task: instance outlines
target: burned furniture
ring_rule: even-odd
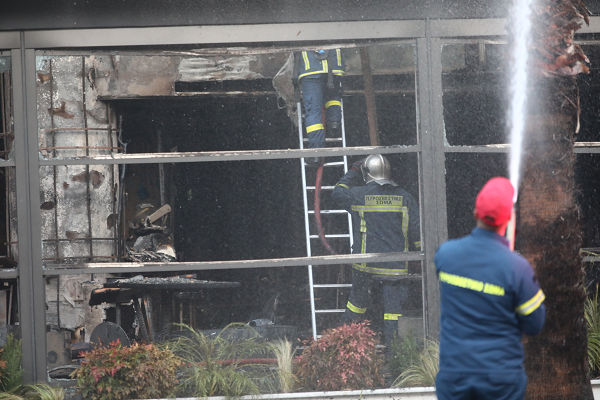
[[[136,333],[131,335],[144,342],[162,341],[169,338],[174,328],[174,324],[186,324],[192,327],[197,326],[198,318],[197,307],[201,304],[203,292],[210,290],[214,290],[236,288],[242,285],[238,282],[227,282],[200,280],[196,279],[196,274],[167,277],[146,277],[139,275],[129,278],[118,278],[110,279],[99,289],[93,291],[89,302],[91,306],[103,303],[115,303],[115,323],[123,327],[127,333],[129,327],[123,318],[122,309],[123,305],[132,305],[134,312],[134,319],[133,324]]]

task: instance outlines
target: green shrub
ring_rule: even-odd
[[[296,382],[296,378],[293,372],[293,358],[294,350],[291,343],[286,339],[281,340],[277,340],[269,344],[277,360],[278,369],[277,370],[277,374],[279,382],[280,392],[285,393],[293,392]]]
[[[31,398],[42,400],[64,400],[65,394],[65,390],[61,387],[53,387],[45,383],[35,383],[37,384],[27,385],[24,387],[24,391],[26,394],[26,399]]]
[[[71,375],[76,377],[79,389],[84,397],[90,397],[94,400],[127,399],[151,399],[164,398],[173,395],[177,383],[176,374],[176,368],[182,364],[181,360],[177,357],[167,348],[162,350],[153,345],[143,345],[135,344],[129,347],[124,347],[118,340],[106,348],[100,347],[86,354],[80,368]]]
[[[588,360],[590,372],[591,375],[597,375],[600,368],[600,306],[598,303],[598,285],[596,285],[596,292],[594,296],[586,299],[584,306],[584,313],[587,326],[587,344]]]
[[[436,341],[426,341],[425,346],[418,359],[411,365],[401,373],[391,386],[393,387],[424,387],[435,386],[435,381],[439,368],[439,343]]]
[[[391,350],[391,356],[389,362],[390,371],[394,376],[398,376],[416,362],[420,356],[420,350],[416,338],[411,330],[406,334],[404,338],[400,338],[399,336],[395,336],[392,341]]]
[[[11,392],[15,389],[23,385],[22,354],[22,340],[16,340],[12,334],[7,334],[7,342],[3,349],[0,358],[0,389],[5,392]]]
[[[270,345],[262,342],[255,330],[246,324],[233,323],[227,326],[217,334],[207,335],[196,331],[186,325],[182,325],[188,335],[177,339],[169,344],[173,351],[186,363],[181,370],[181,379],[182,383],[178,395],[197,397],[222,396],[233,398],[245,395],[257,395],[263,392],[275,392],[275,387],[274,383],[277,378],[271,366],[253,362],[253,358],[271,353]]]
[[[65,390],[60,387],[53,387],[45,383],[42,382],[29,385],[21,385],[12,389],[10,392],[0,392],[0,400],[64,400],[65,394]]]
[[[318,390],[338,390],[372,388],[381,387],[384,383],[380,371],[382,364],[381,356],[376,352],[376,343],[375,334],[368,326],[368,321],[358,323],[351,323],[337,328],[326,330],[319,339],[308,343],[301,356],[298,374],[300,382],[309,389]]]

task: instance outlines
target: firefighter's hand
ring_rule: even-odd
[[[357,172],[360,172],[361,167],[364,160],[362,159],[353,163],[351,169]]]

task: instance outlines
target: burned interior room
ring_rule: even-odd
[[[135,216],[145,206],[154,211],[168,202],[171,211],[165,216],[178,261],[221,261],[304,257],[307,251],[303,200],[302,163],[295,159],[165,164],[136,164],[127,166],[123,175],[123,208],[126,215]],[[255,48],[255,56],[206,56],[202,62],[185,61],[180,78],[196,79],[190,82],[176,81],[171,96],[132,98],[108,93],[101,95],[122,121],[122,140],[128,154],[170,152],[274,150],[299,148],[296,104],[286,104],[294,99],[282,88],[280,73],[289,58],[290,51],[275,53]],[[213,329],[231,322],[246,322],[261,318],[275,319],[274,324],[295,326],[303,336],[310,335],[311,314],[308,276],[305,268],[259,268],[247,270],[196,271],[197,279],[239,282],[240,287],[210,293],[210,307],[203,307],[195,318],[198,328]],[[377,117],[379,145],[416,145],[414,51],[412,46],[387,45],[371,47],[363,50],[371,63],[374,106],[370,111]],[[371,146],[359,48],[343,49],[348,69],[344,82],[344,121],[346,146]],[[390,156],[396,182],[418,198],[419,194],[417,156],[413,152]],[[349,254],[347,216],[339,214],[323,214],[323,230],[334,235],[328,241],[338,254]],[[335,265],[314,269],[315,283],[350,284],[349,266]],[[331,188],[343,174],[343,164],[325,167],[323,174],[321,210],[336,209],[330,197]],[[334,290],[322,290],[314,295],[317,308],[344,309],[349,289]],[[415,294],[411,313],[417,317],[421,314],[420,281],[410,282]],[[323,328],[337,325],[339,314],[319,316]],[[311,239],[312,256],[328,254],[316,237]],[[126,241],[136,235],[125,215],[123,234]],[[307,168],[305,186],[314,186],[315,171]],[[308,209],[314,209],[314,190],[307,189]],[[246,79],[239,79],[240,72],[234,68],[246,62]],[[312,217],[309,222],[312,235],[316,235],[317,228]],[[332,137],[327,146],[342,146]],[[276,313],[264,316],[276,303]],[[349,164],[367,155],[350,157]],[[194,71],[189,65],[200,65]]]

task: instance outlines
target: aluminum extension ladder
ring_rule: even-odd
[[[345,308],[339,309],[316,309],[315,304],[315,289],[332,289],[351,288],[351,284],[330,283],[320,284],[315,284],[313,280],[313,265],[308,265],[308,272],[312,328],[312,335],[315,340],[319,337],[317,327],[316,314],[333,313],[341,313],[345,312]],[[311,234],[310,229],[310,216],[314,216],[315,211],[309,209],[308,202],[308,191],[314,195],[315,186],[308,186],[306,178],[306,166],[304,158],[300,158],[303,194],[307,256],[312,257],[312,242],[320,240],[318,234]],[[348,222],[348,233],[329,234],[325,234],[325,238],[347,238],[351,249],[353,242],[351,215],[345,210],[341,209],[334,209],[332,210],[321,210],[321,215],[332,214],[346,214]],[[348,165],[347,156],[343,155],[342,161],[326,162],[323,168],[338,168],[340,172],[338,179],[342,177],[348,170]],[[344,116],[343,99],[341,100],[341,137],[337,138],[325,138],[326,142],[341,143],[342,147],[346,147]],[[298,125],[300,149],[304,149],[304,142],[308,140],[304,138],[303,130],[301,102],[297,102],[298,118]],[[331,192],[335,186],[321,186],[322,192]]]

